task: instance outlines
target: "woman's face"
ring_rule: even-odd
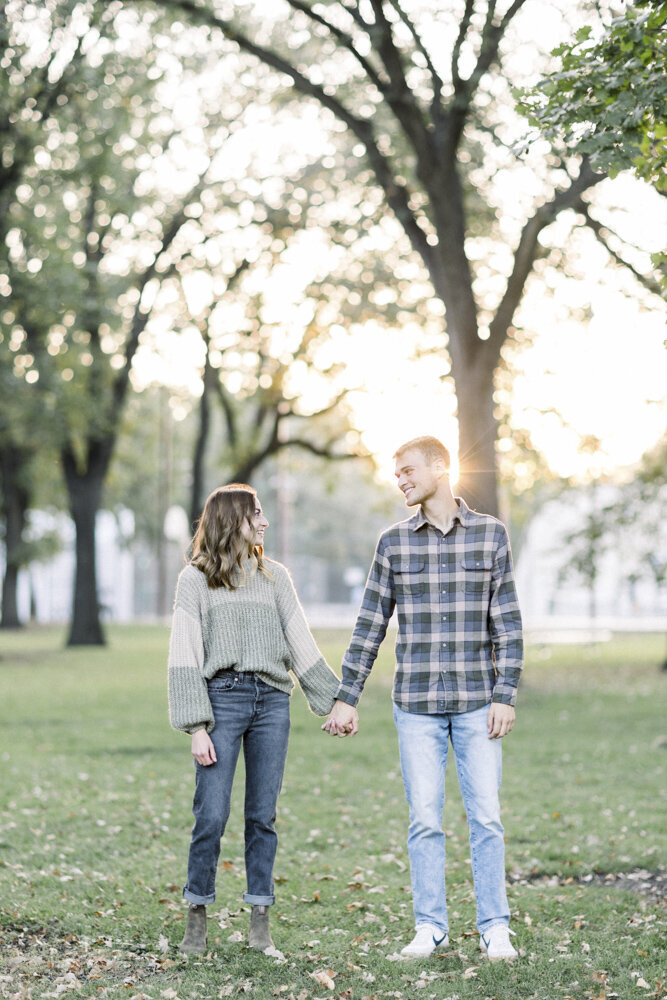
[[[244,520],[241,529],[243,536],[248,542],[251,548],[255,546],[263,546],[265,529],[269,524],[262,510],[259,500],[255,496],[255,507],[254,514],[250,520]]]

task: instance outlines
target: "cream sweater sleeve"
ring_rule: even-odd
[[[269,567],[275,582],[277,606],[285,637],[292,659],[292,669],[313,713],[320,716],[326,715],[331,711],[339,685],[339,680],[324,659],[311,633],[302,607],[298,599],[292,580],[286,568],[280,564],[272,562]]]
[[[170,642],[168,666],[168,688],[170,721],[173,728],[190,734],[204,726],[209,733],[214,727],[214,718],[204,674],[204,648],[201,615],[202,584],[203,576],[196,568],[188,566],[180,574],[177,586]]]

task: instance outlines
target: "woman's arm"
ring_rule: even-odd
[[[311,633],[302,607],[299,601],[289,573],[283,565],[275,564],[275,578],[276,600],[285,638],[291,654],[293,671],[313,713],[322,717],[331,711],[340,681],[326,662]]]
[[[188,566],[180,575],[177,590],[170,641],[168,668],[169,709],[171,725],[176,729],[191,734],[204,727],[209,733],[213,728],[214,719],[204,672],[204,661],[205,657],[201,621],[199,576],[201,572]]]

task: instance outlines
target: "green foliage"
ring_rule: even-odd
[[[657,668],[663,653],[661,636],[629,636],[595,648],[531,645],[515,727],[504,747],[503,819],[507,838],[508,894],[521,959],[513,965],[483,963],[478,949],[465,817],[453,770],[449,773],[446,812],[452,946],[442,957],[412,964],[390,960],[413,932],[406,843],[407,819],[389,697],[393,659],[387,642],[361,702],[361,731],[352,741],[326,738],[298,692],[293,696],[291,740],[285,782],[278,809],[277,904],[271,913],[275,939],[287,959],[279,963],[245,948],[249,912],[243,904],[242,763],[227,832],[223,840],[216,903],[209,908],[209,955],[187,960],[175,951],[184,929],[185,906],[181,894],[191,821],[192,769],[187,738],[168,729],[165,692],[166,628],[110,628],[110,649],[63,650],[59,630],[41,629],[5,637],[1,664],[6,722],[0,731],[0,934],[0,997],[20,994],[120,998],[271,997],[429,998],[468,1000],[582,1000],[603,996],[661,996],[664,907],[651,893],[666,846],[660,799],[665,794],[661,697],[666,678]],[[320,645],[332,664],[338,664],[348,635],[333,631],[318,634]],[[333,991],[317,974],[333,978]]]
[[[548,139],[562,139],[578,152],[588,154],[594,167],[615,176],[620,170],[630,169],[661,192],[667,192],[667,5],[663,0],[637,0],[607,26],[599,38],[594,38],[590,26],[579,29],[572,43],[559,46],[551,53],[560,63],[559,69],[543,79],[533,89],[517,93],[519,107]]]

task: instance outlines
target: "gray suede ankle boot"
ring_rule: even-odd
[[[206,909],[206,905],[200,905],[190,904],[188,911],[187,924],[183,939],[179,946],[179,951],[190,954],[200,954],[205,951],[207,938]]]
[[[251,911],[249,937],[248,941],[250,947],[264,952],[266,949],[274,947],[269,928],[269,907],[264,905],[256,905],[252,904]]]

